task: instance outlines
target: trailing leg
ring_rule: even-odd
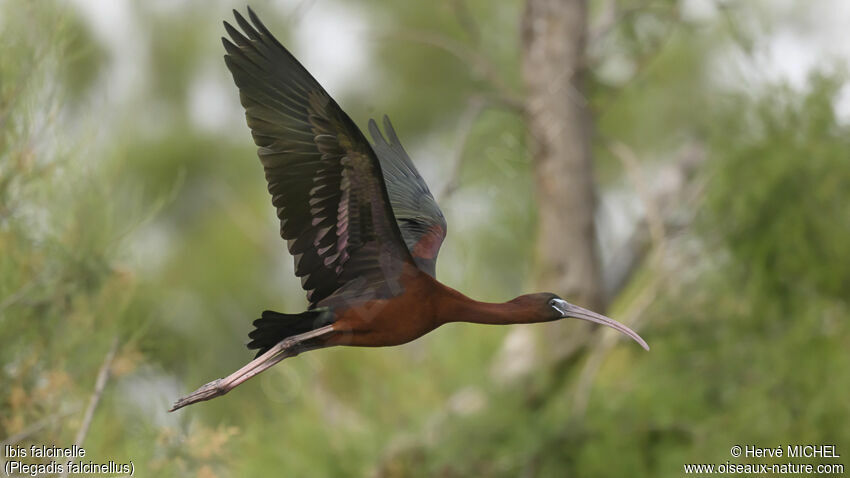
[[[177,400],[169,411],[174,411],[191,404],[212,399],[225,394],[242,383],[287,358],[295,356],[304,351],[318,347],[304,343],[310,340],[326,335],[333,332],[333,325],[331,324],[300,334],[284,338],[275,345],[267,349],[263,353],[241,368],[226,377],[215,380],[206,384],[190,394]]]

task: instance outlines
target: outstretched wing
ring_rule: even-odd
[[[369,121],[369,131],[374,143],[373,148],[380,161],[391,205],[397,222],[406,245],[418,267],[425,272],[434,277],[438,253],[447,231],[447,225],[443,214],[426,184],[402,146],[388,117],[384,115],[383,122],[388,141],[382,134],[374,120]]]
[[[393,295],[401,292],[397,280],[403,263],[413,263],[392,212],[379,161],[367,140],[348,116],[309,73],[273,36],[249,7],[250,23],[234,10],[236,20],[242,32],[225,22],[225,27],[232,40],[222,39],[226,50],[225,61],[240,91],[240,97],[260,158],[280,223],[280,232],[295,260],[295,274],[300,277],[312,308],[344,293],[346,297],[363,298]]]

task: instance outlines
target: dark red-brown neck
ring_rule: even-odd
[[[534,296],[521,296],[508,302],[500,303],[491,303],[476,301],[453,289],[445,287],[437,306],[437,324],[443,324],[449,322],[466,322],[484,324],[518,324],[544,322],[559,319],[547,308],[541,306],[541,300],[536,300]]]

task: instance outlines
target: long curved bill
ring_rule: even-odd
[[[626,326],[610,318],[592,311],[569,303],[565,301],[556,299],[557,303],[557,307],[562,313],[564,317],[576,318],[604,325],[612,328],[630,337],[642,346],[647,351],[650,349],[647,343],[635,332]]]

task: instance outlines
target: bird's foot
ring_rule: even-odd
[[[171,412],[195,403],[212,399],[225,394],[230,390],[222,386],[223,379],[219,378],[204,385],[192,393],[177,400],[169,411]]]

